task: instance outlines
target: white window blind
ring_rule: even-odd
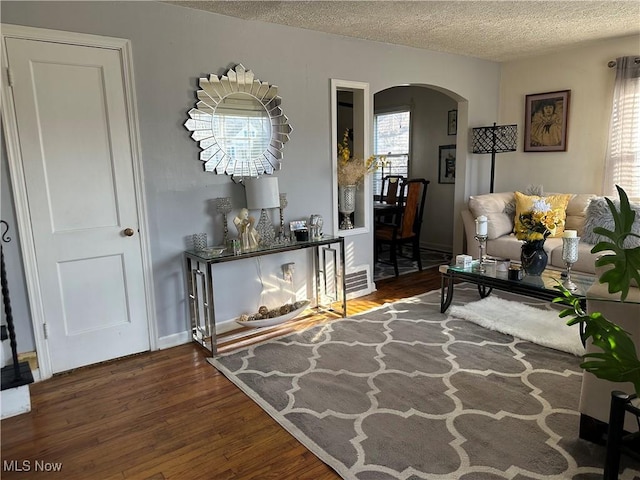
[[[409,169],[410,125],[410,110],[401,110],[376,114],[374,117],[374,154],[380,158],[380,156],[385,156],[385,161],[382,166],[375,171],[373,177],[373,189],[374,195],[380,195],[382,177],[390,174],[408,177]]]
[[[605,164],[604,187],[604,195],[617,196],[615,185],[622,187],[631,199],[640,200],[640,57],[621,57],[616,60],[616,77],[609,135],[609,140]]]

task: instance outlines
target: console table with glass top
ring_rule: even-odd
[[[441,314],[449,308],[453,299],[455,279],[465,281],[477,285],[480,298],[488,297],[493,289],[506,291],[538,299],[550,301],[562,295],[555,287],[563,283],[564,278],[561,270],[545,269],[540,276],[526,276],[521,280],[509,280],[506,271],[486,272],[480,272],[476,260],[471,267],[465,268],[453,265],[440,265],[441,281]],[[575,296],[586,300],[586,292],[596,279],[594,275],[571,273],[571,279],[578,287],[576,291],[572,292]]]
[[[212,269],[216,264],[305,249],[312,249],[314,253],[313,260],[313,269],[315,281],[316,310],[326,311],[346,317],[347,308],[345,278],[345,250],[343,237],[333,237],[324,235],[322,238],[308,241],[299,241],[251,250],[235,255],[231,252],[226,251],[219,255],[210,255],[201,251],[189,250],[184,252],[187,295],[191,331],[193,340],[209,350],[213,355],[217,355],[217,342],[213,274]],[[331,301],[328,306],[321,305],[321,295]],[[334,310],[333,303],[341,303],[341,311]],[[246,333],[247,337],[256,331],[252,330]],[[233,338],[242,338],[241,334]]]

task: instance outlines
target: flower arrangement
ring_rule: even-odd
[[[379,163],[374,154],[365,160],[350,157],[352,156],[348,144],[349,129],[346,128],[342,141],[338,146],[338,186],[356,185],[368,174],[374,172],[378,167]]]
[[[543,241],[549,236],[555,233],[556,228],[560,224],[561,220],[558,213],[552,209],[551,205],[543,199],[539,199],[534,202],[532,208],[528,211],[519,215],[519,221],[516,226],[516,238],[526,242]]]

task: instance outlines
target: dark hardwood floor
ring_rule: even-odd
[[[206,361],[206,352],[196,344],[188,344],[161,351],[149,352],[69,372],[31,385],[32,412],[1,421],[2,479],[146,479],[150,480],[173,479],[311,479],[316,480],[340,478],[335,472],[319,460]],[[437,268],[377,282],[378,291],[370,295],[349,301],[349,314],[355,314],[383,304],[439,288],[440,280]],[[296,330],[325,320],[326,316],[318,315],[294,325]],[[236,344],[224,346],[223,350],[238,348]]]

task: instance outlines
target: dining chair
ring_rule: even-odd
[[[382,180],[380,196],[380,200],[386,203],[393,204],[397,203],[399,187],[401,183],[405,178],[403,175],[394,175],[391,174],[383,176]]]
[[[380,247],[385,244],[390,245],[390,262],[394,267],[395,277],[399,276],[397,258],[398,252],[405,244],[410,243],[412,248],[411,260],[417,261],[419,270],[422,271],[422,263],[420,253],[420,234],[426,198],[427,188],[430,181],[423,178],[416,178],[402,181],[400,187],[400,198],[404,198],[404,207],[397,212],[392,223],[375,223],[374,250],[375,261],[378,261]]]
[[[389,223],[393,221],[393,216],[386,207],[390,205],[398,205],[400,185],[405,178],[403,175],[394,175],[390,174],[383,177],[381,187],[379,199],[383,207],[382,215],[375,218],[375,222],[380,222]],[[376,209],[374,207],[374,214]]]

